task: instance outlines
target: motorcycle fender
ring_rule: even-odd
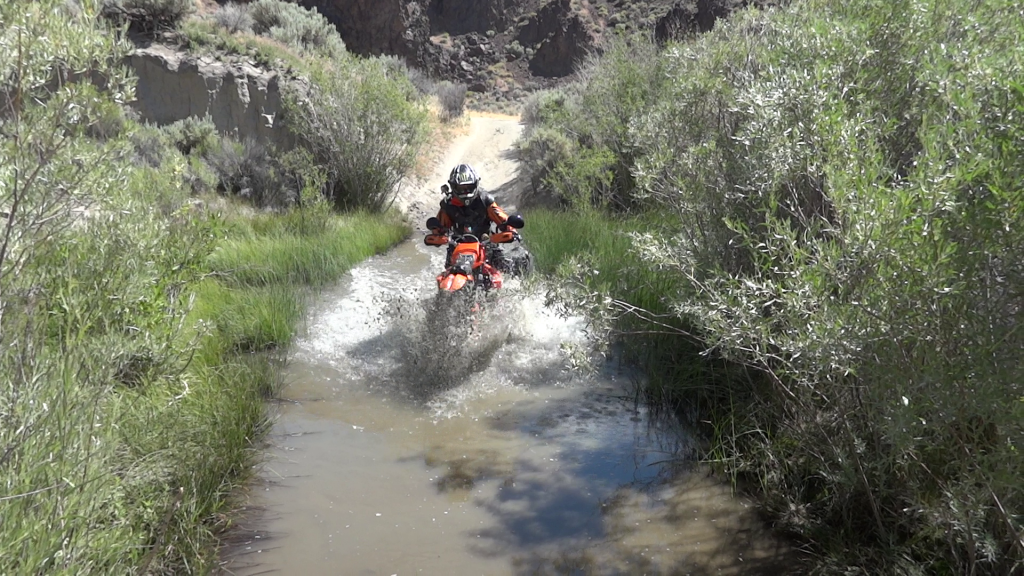
[[[481,273],[490,279],[490,287],[493,289],[500,289],[503,283],[502,274],[495,268],[491,265],[486,263],[481,266]]]
[[[457,291],[464,287],[469,279],[465,276],[460,274],[446,274],[438,277],[439,289],[447,291]]]

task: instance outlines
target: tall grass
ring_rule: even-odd
[[[210,264],[216,270],[226,272],[229,282],[250,286],[294,283],[312,286],[321,286],[335,279],[343,272],[369,255],[379,253],[395,244],[408,235],[409,230],[393,212],[382,218],[376,218],[366,213],[351,213],[324,223],[322,229],[296,235],[294,220],[301,217],[302,211],[283,216],[258,216],[249,223],[253,236],[226,241],[211,257]]]
[[[9,343],[1,360],[26,372],[9,372],[5,405],[4,451],[1,541],[9,552],[0,563],[4,571],[129,572],[142,566],[156,573],[202,572],[213,568],[215,536],[229,524],[232,490],[247,479],[252,465],[259,457],[259,440],[267,424],[264,401],[276,388],[276,354],[252,354],[282,350],[291,340],[305,301],[305,286],[327,283],[364,257],[387,248],[408,233],[405,223],[362,214],[333,219],[320,233],[299,237],[288,233],[289,217],[261,215],[255,222],[233,222],[207,260],[192,260],[190,279],[179,285],[170,271],[183,262],[179,257],[155,261],[143,279],[113,263],[151,260],[167,247],[162,241],[150,246],[122,243],[108,222],[89,232],[104,243],[84,242],[85,229],[66,238],[72,248],[49,256],[47,263],[63,273],[47,283],[53,299],[46,324],[22,317],[22,330],[33,337]],[[289,272],[275,276],[235,274],[231,266],[238,262]],[[177,287],[171,301],[161,289],[147,302],[146,281],[159,278]],[[198,230],[176,237],[178,244],[205,234]],[[197,244],[180,254],[199,256]],[[114,289],[120,298],[110,298],[107,289]],[[114,245],[132,254],[112,252]],[[294,259],[296,250],[308,257]]]
[[[674,314],[670,304],[679,296],[681,287],[677,278],[646,262],[643,255],[648,246],[636,243],[640,231],[666,230],[666,220],[653,213],[624,218],[582,207],[573,211],[538,208],[529,211],[530,230],[528,240],[540,273],[559,279],[549,284],[549,296],[556,304],[588,315],[591,333],[596,336],[597,352],[603,353],[607,344],[617,340],[628,360],[646,368],[648,378],[644,396],[656,407],[667,406],[691,412],[700,410],[735,394],[731,383],[737,379],[748,379],[745,368],[724,362],[712,355],[703,355],[703,343],[692,324]]]

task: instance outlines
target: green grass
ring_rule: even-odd
[[[251,225],[253,237],[227,240],[211,256],[210,265],[215,272],[227,274],[226,279],[231,283],[248,286],[260,286],[295,283],[321,287],[367,256],[381,252],[408,235],[409,231],[394,214],[381,218],[357,213],[339,218],[323,229],[306,234],[296,234],[285,218],[257,218]]]
[[[3,348],[0,361],[25,371],[0,397],[0,413],[8,425],[1,432],[0,540],[5,551],[0,557],[1,573],[205,573],[215,569],[217,536],[230,525],[236,490],[247,481],[262,452],[261,438],[267,429],[266,401],[277,389],[281,353],[291,341],[310,292],[336,278],[361,260],[386,249],[408,235],[408,226],[394,214],[285,214],[229,217],[227,222],[197,219],[194,227],[161,238],[146,208],[124,211],[125,227],[72,230],[63,250],[49,255],[46,269],[60,272],[50,284],[63,295],[50,324],[34,324],[22,317],[24,338]],[[214,252],[198,261],[204,245],[189,240],[219,234]],[[169,303],[166,292],[150,288],[157,279],[182,289]],[[105,286],[121,286],[121,298],[106,298]],[[81,275],[106,263],[106,277]],[[175,301],[192,302],[185,317],[181,307],[164,308]],[[149,240],[117,238],[117,231]],[[274,271],[253,275],[253,269]]]
[[[557,278],[556,283],[567,283],[572,289],[554,292],[561,303],[587,312],[595,327],[605,330],[609,339],[621,343],[630,361],[645,368],[648,378],[644,393],[655,408],[710,404],[745,389],[746,375],[736,367],[701,353],[704,349],[701,341],[693,335],[693,328],[678,317],[671,306],[688,287],[680,283],[677,277],[645,261],[641,256],[643,249],[650,246],[647,235],[657,236],[668,231],[665,217],[651,214],[628,216],[606,214],[598,210],[585,208],[570,211],[543,209],[529,210],[528,244],[536,259],[538,271]]]

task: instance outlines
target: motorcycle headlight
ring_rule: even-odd
[[[458,257],[453,267],[457,271],[467,276],[472,276],[472,270],[475,259],[474,255],[470,254],[463,254]]]

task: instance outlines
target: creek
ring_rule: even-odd
[[[784,574],[782,546],[766,533],[752,506],[687,459],[693,444],[684,427],[671,416],[655,416],[636,398],[641,376],[611,359],[595,370],[575,370],[572,351],[586,344],[585,322],[547,307],[540,289],[524,287],[515,280],[475,312],[446,316],[439,311],[434,277],[443,264],[443,250],[424,247],[416,237],[386,254],[367,260],[318,297],[290,354],[267,457],[250,499],[251,515],[236,532],[237,542],[222,553],[226,571],[233,574],[456,575],[595,574]]]

